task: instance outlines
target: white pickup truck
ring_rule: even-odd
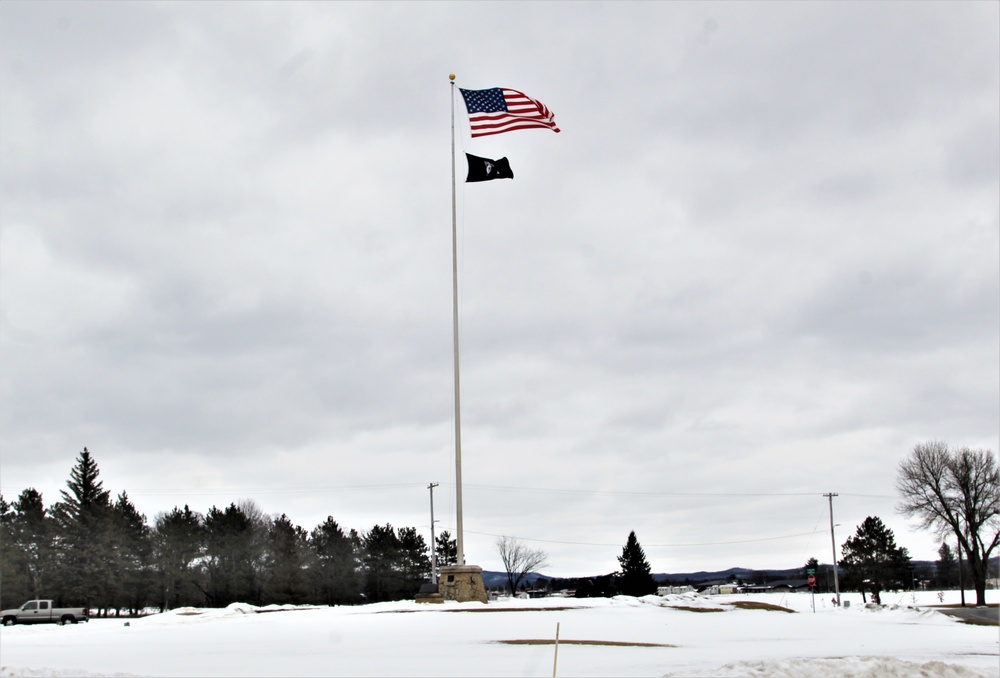
[[[89,620],[89,611],[85,608],[54,608],[52,600],[37,599],[26,602],[20,608],[4,610],[0,613],[3,625],[8,626],[16,624],[41,623],[60,623],[58,624],[85,622]]]

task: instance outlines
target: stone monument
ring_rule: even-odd
[[[438,590],[445,600],[453,600],[459,602],[467,602],[476,601],[486,604],[488,600],[482,576],[482,568],[474,565],[451,565],[440,568]]]

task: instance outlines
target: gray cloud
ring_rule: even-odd
[[[493,534],[542,539],[557,575],[613,570],[617,544],[635,528],[656,569],[793,566],[829,551],[823,492],[837,491],[841,541],[867,514],[882,516],[917,558],[935,558],[934,536],[913,531],[892,511],[894,466],[913,444],[928,438],[998,448],[1000,261],[997,9],[991,5],[791,5],[634,3],[217,5],[207,4],[3,3],[0,7],[0,241],[0,446],[4,497],[36,485],[53,502],[80,447],[91,447],[113,492],[125,489],[148,516],[188,501],[198,510],[248,496],[310,528],[328,515],[359,530],[381,522],[426,526],[426,482],[441,481],[439,515],[453,516],[449,71],[463,87],[515,86],[552,107],[563,132],[526,131],[469,141],[464,113],[457,110],[458,152],[510,158],[516,180],[458,187],[466,523],[470,559],[494,568]]]

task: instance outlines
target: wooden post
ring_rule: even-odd
[[[560,625],[558,621],[556,631],[554,647],[553,678],[556,678],[557,672],[558,646],[559,642],[559,633]]]

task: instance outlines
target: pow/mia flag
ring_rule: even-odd
[[[478,182],[506,178],[513,179],[513,174],[508,161],[506,157],[496,160],[489,159],[476,156],[466,153],[468,164],[467,182]]]

